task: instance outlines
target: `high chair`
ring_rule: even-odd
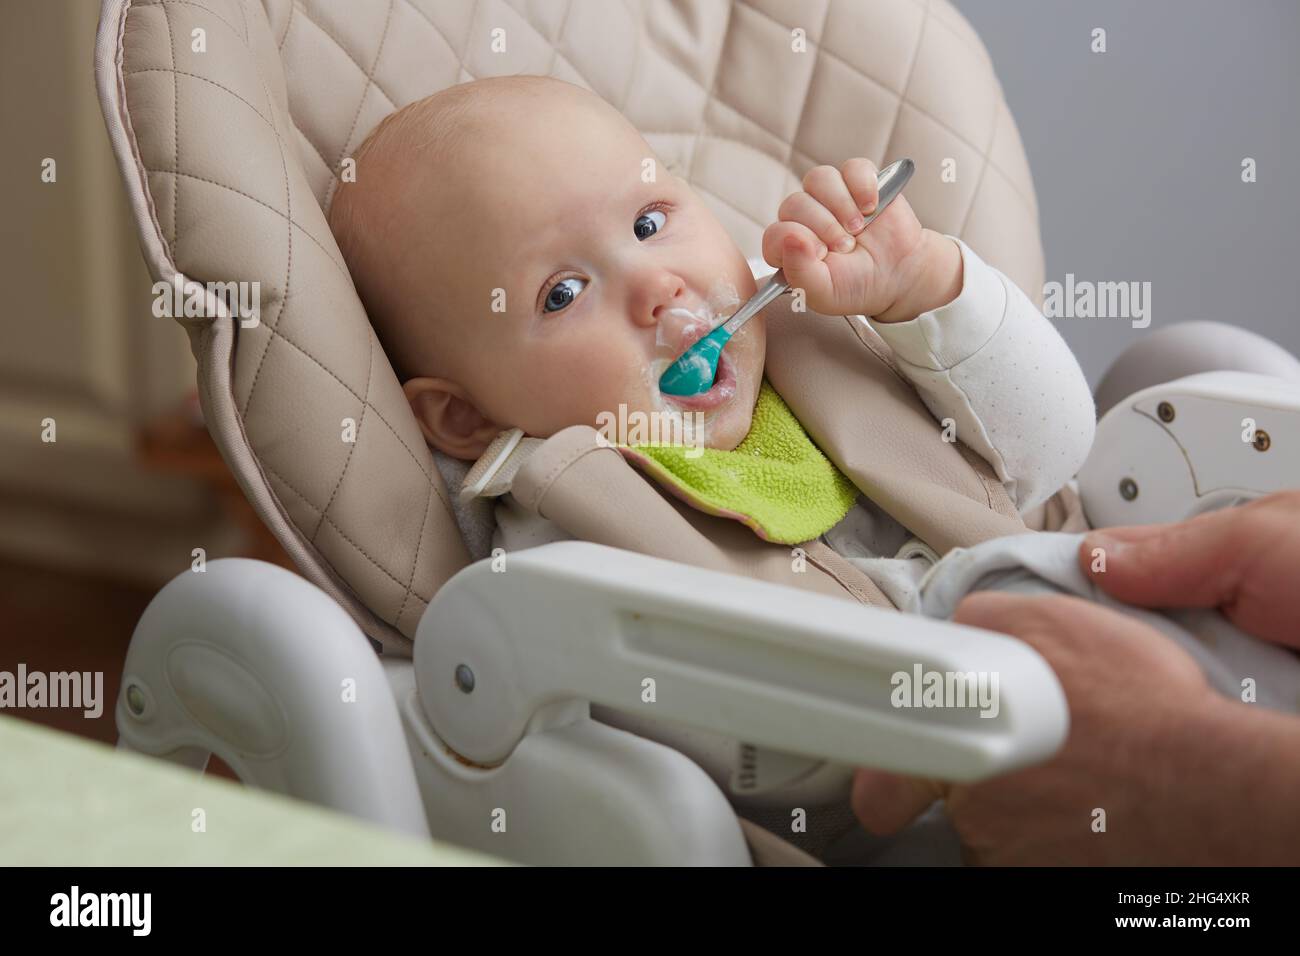
[[[386,113],[448,85],[493,74],[546,73],[593,89],[635,122],[667,166],[707,198],[746,256],[755,257],[772,212],[810,166],[865,154],[879,163],[910,155],[924,171],[955,163],[956,181],[918,174],[907,197],[928,227],[960,236],[1026,290],[1042,290],[1043,263],[1034,190],[1021,143],[982,43],[948,0],[778,2],[774,0],[554,0],[104,0],[95,56],[101,104],[152,277],[194,293],[204,315],[176,309],[198,359],[198,388],[208,427],[247,496],[302,572],[235,558],[180,573],[147,608],[131,643],[116,713],[122,746],[200,768],[216,753],[247,783],[311,801],[420,837],[434,837],[518,861],[545,864],[802,864],[846,826],[851,767],[870,766],[952,780],[974,780],[1045,759],[1064,742],[1068,713],[1056,676],[1028,646],[1005,636],[860,606],[851,602],[573,540],[492,556],[490,508],[452,501],[466,466],[429,451],[362,308],[324,216],[351,152]],[[1122,519],[1126,505],[1160,503],[1159,515],[1194,510],[1203,485],[1240,498],[1296,483],[1300,400],[1279,378],[1221,377],[1130,382],[1098,433],[1102,457],[1079,477],[1086,508]],[[944,673],[999,672],[1002,697],[997,717],[890,707],[891,675],[918,665]],[[1226,459],[1216,428],[1246,409],[1272,437],[1273,451]],[[216,282],[259,283],[260,315],[232,314]]]

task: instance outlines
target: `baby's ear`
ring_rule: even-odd
[[[469,461],[475,461],[503,428],[483,415],[468,397],[461,387],[445,379],[423,377],[408,380],[402,387],[427,443],[432,447],[454,458]]]

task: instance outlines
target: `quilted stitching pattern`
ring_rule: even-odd
[[[122,90],[156,228],[176,270],[197,281],[258,280],[262,289],[262,323],[238,332],[231,381],[244,435],[217,435],[220,442],[248,441],[265,481],[299,533],[377,616],[409,638],[434,591],[466,560],[445,488],[353,289],[324,218],[342,161],[391,110],[456,82],[503,73],[547,73],[591,89],[625,112],[666,164],[705,196],[747,256],[759,256],[762,232],[783,197],[811,166],[865,154],[878,162],[910,154],[921,168],[908,197],[927,226],[961,236],[1033,295],[1041,286],[1043,269],[1033,185],[1016,129],[981,42],[947,0],[440,0],[134,0],[128,10],[121,51]],[[957,162],[957,182],[940,183],[938,169],[947,156]],[[791,30],[807,30],[807,53],[791,52]],[[508,51],[495,54],[489,45],[495,28],[504,29]],[[340,440],[345,417],[358,423],[355,444]],[[192,30],[207,31],[207,52],[191,50]]]

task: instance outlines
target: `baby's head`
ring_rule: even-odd
[[[430,445],[456,458],[474,460],[501,429],[515,427],[542,438],[574,424],[592,425],[624,412],[688,417],[705,429],[691,441],[730,450],[747,434],[763,370],[765,331],[761,315],[748,322],[725,349],[716,385],[705,395],[678,399],[659,392],[658,377],[685,349],[752,295],[756,287],[745,257],[707,206],[684,181],[668,173],[639,133],[615,108],[581,87],[546,77],[514,76],[479,80],[453,87],[403,108],[380,123],[357,152],[355,182],[342,183],[330,208],[329,220],[365,306]]]

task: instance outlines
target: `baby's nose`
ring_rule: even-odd
[[[631,304],[635,319],[642,324],[650,325],[664,320],[667,310],[674,307],[691,306],[694,298],[683,278],[674,270],[656,266],[650,266],[630,276]]]

